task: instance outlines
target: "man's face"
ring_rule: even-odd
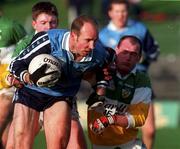
[[[116,47],[116,56],[117,54],[116,61],[116,65],[117,69],[120,73],[125,75],[129,73],[135,66],[139,61],[140,57],[140,46],[137,44],[133,45],[128,38],[127,38],[123,40],[120,45]]]
[[[33,28],[37,31],[35,32],[48,31],[49,29],[53,29],[57,28],[58,24],[58,21],[56,16],[47,14],[45,13],[41,13],[43,14],[38,15],[37,19],[32,21],[32,24]]]
[[[98,37],[98,32],[96,28],[91,24],[89,23],[85,23],[81,29],[80,34],[78,35],[74,33],[71,34],[73,34],[74,42],[74,48],[73,52],[79,56],[84,57],[88,55],[90,51],[92,51],[93,48],[94,50],[95,43]]]
[[[112,4],[112,6],[111,10],[109,10],[108,14],[112,22],[119,28],[125,27],[127,22],[128,16],[128,10],[125,4]]]

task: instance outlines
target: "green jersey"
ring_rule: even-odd
[[[5,82],[4,79],[7,75],[8,73],[8,67],[10,63],[12,60],[12,55],[14,51],[16,45],[18,41],[26,35],[26,32],[24,28],[19,24],[16,21],[10,20],[8,18],[1,16],[0,15],[0,94],[4,93],[4,90],[1,90],[2,89],[6,86],[4,82]],[[13,91],[15,90],[9,90],[8,93]],[[7,93],[7,90],[6,91]]]
[[[138,127],[144,125],[148,112],[149,105],[151,101],[152,91],[149,76],[143,72],[139,72],[134,69],[129,75],[122,77],[119,72],[114,76],[106,90],[106,96],[104,100],[103,104],[88,109],[88,124],[92,123],[96,119],[104,115],[108,116],[115,115],[128,115],[128,121],[129,125],[128,128],[122,127],[119,125],[112,125],[107,128],[103,133],[99,135],[95,135],[92,131],[88,131],[91,142],[96,145],[107,146],[110,148],[116,148],[113,146],[119,146],[124,145],[138,137],[137,136],[138,132]],[[90,130],[90,125],[88,125],[88,130]]]
[[[9,46],[14,45],[22,38],[26,35],[26,32],[24,28],[19,24],[15,21],[10,20],[2,16],[0,16],[0,48],[9,47]]]
[[[13,56],[11,57],[15,57],[18,56],[20,52],[28,46],[28,43],[29,45],[32,39],[34,34],[29,34],[31,35],[27,35],[19,42],[18,43],[16,46],[15,51],[14,49]]]

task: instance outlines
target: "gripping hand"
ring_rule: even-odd
[[[7,75],[6,79],[7,83],[10,87],[13,86],[17,88],[22,88],[23,87],[23,83],[21,82],[15,77],[11,74],[10,74],[8,75]]]
[[[103,96],[101,96],[94,92],[94,93],[91,94],[86,102],[86,103],[90,109],[91,108],[96,107],[102,105],[104,103],[105,97]]]
[[[103,116],[97,119],[92,123],[91,122],[89,126],[91,130],[91,131],[96,134],[101,134],[105,129],[106,128],[110,125],[113,125],[115,122],[115,116],[111,116],[105,117],[107,116]]]
[[[30,81],[32,81],[36,86],[39,79],[49,75],[53,74],[53,76],[59,76],[59,72],[57,71],[52,71],[47,73],[46,70],[48,67],[48,66],[49,65],[45,64],[43,65],[34,72],[32,74],[31,73],[29,77]],[[57,78],[59,77],[53,77],[55,78],[51,77],[48,77],[46,81],[46,85],[45,83],[44,86],[52,86],[57,82]]]

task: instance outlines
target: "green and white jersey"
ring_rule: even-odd
[[[9,63],[11,60],[13,51],[14,51],[16,43],[22,38],[26,35],[26,32],[24,28],[19,24],[15,21],[10,20],[4,17],[0,16],[0,64],[9,64]]]
[[[89,124],[99,117],[104,115],[109,116],[117,114],[120,115],[128,115],[129,120],[128,120],[130,123],[127,129],[118,125],[113,125],[108,127],[103,133],[99,135],[95,135],[92,131],[91,132],[89,127],[88,126],[88,131],[91,142],[96,145],[100,145],[107,146],[110,148],[113,146],[125,144],[133,140],[137,137],[138,131],[138,127],[141,127],[145,122],[148,112],[149,105],[151,101],[152,91],[150,81],[148,75],[142,72],[136,71],[136,69],[135,69],[128,75],[123,77],[118,73],[114,76],[112,81],[110,84],[110,88],[109,86],[106,90],[106,97],[102,105],[88,109],[88,124]]]
[[[9,95],[10,94],[12,94],[14,90],[8,89],[10,90],[4,90],[5,86],[8,86],[3,82],[5,82],[4,79],[8,73],[8,67],[12,59],[12,55],[14,51],[16,45],[18,41],[26,35],[26,32],[24,28],[19,24],[16,21],[10,20],[8,18],[1,16],[0,17],[0,94],[5,93]]]
[[[0,16],[0,45],[1,49],[3,47],[9,47],[10,45],[14,45],[22,38],[26,35],[26,32],[24,28],[19,24],[15,21],[10,20],[4,17]]]
[[[151,85],[150,80],[147,74],[142,72],[140,72],[135,69],[130,73],[130,74],[124,77],[121,76],[120,73],[117,73],[117,75],[113,77],[113,80],[110,87],[106,89],[106,97],[112,99],[110,100],[115,100],[118,102],[120,102],[126,104],[136,104],[140,102],[142,102],[149,103],[151,99],[151,96],[147,96],[150,98],[146,99],[144,95],[147,95],[151,93]]]

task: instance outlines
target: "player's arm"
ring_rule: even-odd
[[[97,82],[96,87],[96,93],[99,95],[105,95],[105,90],[108,85],[109,85],[109,81],[111,80],[113,75],[116,73],[116,69],[114,61],[115,61],[115,52],[112,48],[106,47],[105,50],[106,50],[107,56],[106,55],[104,62],[105,60],[103,67],[99,69],[100,70],[96,72],[96,78]]]
[[[11,73],[21,81],[26,83],[29,82],[28,75],[28,67],[31,60],[36,56],[40,54],[46,53],[47,54],[51,53],[51,47],[49,38],[47,33],[45,32],[40,32],[42,33],[37,33],[33,38],[30,45],[23,50],[11,63],[9,67],[10,73]]]
[[[118,125],[125,128],[133,128],[140,127],[144,124],[147,117],[149,107],[150,101],[151,103],[152,91],[150,85],[150,81],[147,76],[143,76],[146,78],[138,81],[140,82],[139,84],[143,85],[135,90],[134,96],[132,100],[130,105],[129,105],[127,110],[125,114],[123,115],[113,115],[108,118],[107,116],[103,116],[97,119],[90,124],[90,127],[92,131],[96,133],[98,132],[100,133],[105,130],[105,128],[109,126],[110,125]],[[111,121],[108,120],[110,119]],[[141,79],[141,76],[140,77]]]
[[[16,44],[16,47],[13,52],[12,58],[16,57],[30,44],[33,37],[33,33],[32,35],[27,35]]]
[[[15,21],[13,23],[13,39],[15,43],[15,44],[19,42],[17,41],[19,41],[24,37],[25,37],[27,33],[26,32],[23,26]]]
[[[144,40],[143,41],[143,52],[141,61],[139,67],[140,71],[142,68],[142,71],[147,71],[149,66],[152,63],[150,62],[156,61],[160,53],[159,46],[157,42],[153,37],[149,31],[147,29]]]
[[[106,128],[112,125],[117,125],[127,129],[130,128],[134,128],[143,126],[147,117],[149,106],[149,104],[143,104],[143,103],[141,104],[133,105],[133,108],[127,112],[123,115],[118,115],[106,116],[102,116],[98,118],[91,123],[89,124],[90,128],[94,133],[99,134],[103,132]],[[135,110],[132,110],[133,109]]]

